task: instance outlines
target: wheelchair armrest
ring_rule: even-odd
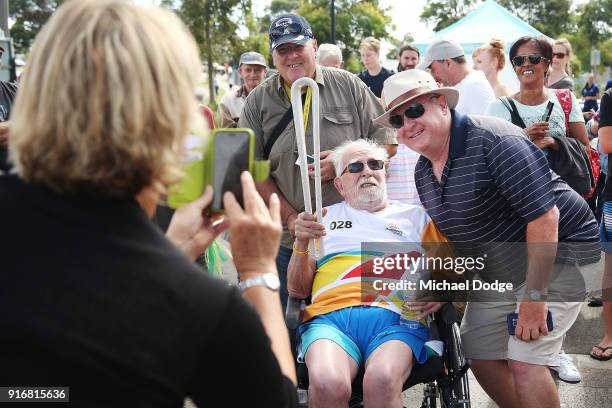
[[[303,313],[305,306],[305,300],[292,297],[288,296],[287,304],[286,308],[285,315],[286,324],[288,328],[293,330],[297,328],[301,322],[303,317]]]
[[[453,325],[457,320],[457,312],[452,303],[450,302],[443,305],[441,309],[435,314],[435,320],[441,321],[444,325],[449,326]]]

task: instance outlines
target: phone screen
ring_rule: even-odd
[[[235,132],[227,131],[229,132],[218,132],[215,137],[214,156],[214,174],[213,187],[215,192],[212,204],[212,209],[223,209],[223,195],[225,191],[231,191],[242,206],[243,202],[242,191],[240,179],[241,172],[249,170],[249,158],[250,138],[248,133],[239,131]]]

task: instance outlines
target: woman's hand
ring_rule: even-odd
[[[530,140],[535,143],[535,139],[543,138],[548,135],[549,126],[549,122],[535,122],[525,129],[525,130]]]
[[[209,185],[202,196],[198,199],[176,210],[171,220],[170,224],[166,233],[166,237],[187,254],[190,258],[194,260],[205,251],[215,238],[229,226],[227,220],[222,219],[218,222],[213,223],[210,218],[204,215],[204,210],[211,202],[213,198],[213,188]]]
[[[533,140],[532,140],[535,145],[542,149],[549,148],[547,149],[558,150],[558,142],[552,137],[548,136],[544,136],[544,137],[537,138]]]
[[[229,219],[230,223],[229,233],[233,259],[241,279],[246,279],[247,275],[260,274],[268,272],[277,273],[275,260],[278,252],[282,230],[280,211],[280,202],[278,197],[274,192],[270,197],[268,208],[257,191],[252,176],[247,172],[242,172],[241,180],[244,202],[244,210],[231,192],[226,192],[223,198],[226,215]]]

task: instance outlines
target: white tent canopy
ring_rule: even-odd
[[[415,43],[423,56],[429,44],[435,39],[441,37],[451,39],[459,43],[464,49],[466,57],[471,64],[471,54],[473,50],[495,38],[503,40],[506,44],[506,65],[500,76],[502,81],[515,90],[518,90],[518,82],[509,62],[508,53],[511,46],[517,39],[523,36],[539,36],[544,34],[520,19],[493,0],[487,0],[462,19],[439,31],[430,37]]]

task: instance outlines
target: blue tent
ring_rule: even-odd
[[[507,57],[509,49],[518,38],[528,35],[533,36],[545,35],[520,19],[493,0],[487,0],[481,4],[473,11],[460,20],[440,31],[430,37],[415,43],[423,56],[429,44],[435,39],[441,37],[451,39],[462,45],[469,60],[473,50],[488,42],[493,38],[502,39],[506,44],[505,52]],[[518,88],[518,83],[507,58],[504,70],[501,74],[501,80],[514,88]]]

